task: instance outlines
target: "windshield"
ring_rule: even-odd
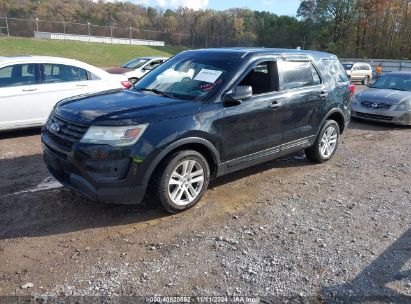
[[[139,82],[135,85],[134,89],[138,91],[152,93],[172,98],[191,100],[203,100],[206,96],[215,92],[224,85],[232,78],[232,74],[236,71],[239,65],[238,60],[230,59],[226,57],[220,58],[213,58],[195,55],[191,56],[181,55],[183,56],[177,56],[163,64],[153,71],[148,74]]]
[[[388,75],[383,76],[376,81],[371,87],[371,88],[382,89],[388,89],[406,91],[411,91],[411,75],[392,75],[386,74]]]
[[[140,58],[136,58],[122,65],[123,69],[124,68],[136,69],[139,68],[149,61],[148,59]]]
[[[351,70],[353,66],[353,64],[343,64],[343,66],[345,69],[346,70]]]

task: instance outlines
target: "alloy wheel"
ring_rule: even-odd
[[[338,136],[336,127],[332,125],[330,125],[324,132],[320,142],[320,152],[322,157],[326,159],[331,157],[335,150],[337,145]]]
[[[198,161],[194,160],[184,160],[176,166],[172,173],[168,182],[168,194],[173,203],[179,206],[184,206],[189,204],[193,202],[200,194],[203,188],[204,184],[205,176],[204,169]]]

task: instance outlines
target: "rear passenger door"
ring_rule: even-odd
[[[0,129],[8,129],[33,126],[41,124],[41,100],[37,101],[33,96],[39,89],[37,74],[36,72],[37,66],[36,64],[16,64],[5,66],[0,68]]]
[[[285,98],[283,102],[283,150],[297,150],[305,147],[312,141],[316,134],[318,127],[322,120],[323,114],[321,107],[325,102],[328,92],[315,66],[310,60],[288,58],[284,58],[279,62],[280,78],[280,91],[284,94]]]
[[[93,76],[87,71],[81,68],[75,66],[51,63],[38,64],[40,74],[39,78],[40,82],[36,96],[37,100],[42,100],[42,104],[41,112],[42,122],[44,122],[56,103],[62,99],[74,96],[93,92],[104,89],[101,85],[99,80],[93,81]]]

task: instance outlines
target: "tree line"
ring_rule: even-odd
[[[185,8],[171,9],[164,9],[157,7],[148,7],[128,2],[114,2],[83,0],[0,0],[0,16],[19,18],[38,18],[42,20],[50,20],[71,22],[90,23],[97,25],[110,25],[118,27],[131,27],[135,29],[159,31],[167,33],[185,33],[190,40],[185,44],[195,48],[202,47],[253,46],[287,48],[301,47],[305,49],[313,49],[329,51],[343,57],[394,58],[400,59],[411,58],[411,0],[302,0],[295,17],[277,15],[269,12],[238,8],[219,11],[209,9],[197,11]],[[168,43],[179,44],[181,37],[174,35]]]

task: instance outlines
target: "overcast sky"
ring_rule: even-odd
[[[237,7],[244,8],[248,8],[260,11],[268,11],[280,15],[286,15],[295,16],[298,8],[301,1],[299,0],[230,0],[128,0],[131,2],[145,5],[158,6],[165,8],[175,8],[180,6],[192,8],[196,10],[209,8],[211,9],[224,10],[224,9]],[[115,0],[110,0],[114,2]]]

